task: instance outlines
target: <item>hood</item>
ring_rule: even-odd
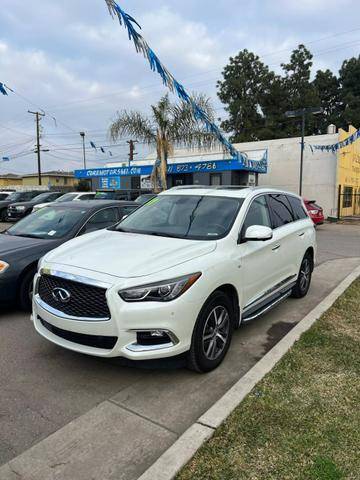
[[[0,234],[0,258],[4,258],[10,254],[23,252],[25,257],[29,253],[31,253],[37,249],[48,251],[55,242],[54,240],[41,239],[37,239],[12,235]]]
[[[21,202],[11,203],[11,207],[25,206],[26,207],[34,206],[34,202],[30,201],[23,201],[25,202]]]
[[[77,267],[88,270],[104,273],[121,278],[126,278],[146,276],[156,273],[207,254],[216,249],[216,241],[208,241],[190,240],[120,232],[108,230],[101,230],[70,241],[46,255],[45,261],[47,262]]]

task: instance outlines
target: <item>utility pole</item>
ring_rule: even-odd
[[[83,149],[83,164],[85,171],[86,169],[86,159],[85,142],[85,132],[80,132],[80,136],[82,137]]]
[[[292,118],[301,117],[302,122],[301,127],[301,148],[300,163],[299,186],[299,195],[302,196],[303,172],[303,164],[305,144],[304,140],[305,132],[305,123],[307,114],[311,114],[315,115],[318,114],[323,113],[323,108],[319,107],[306,107],[308,108],[303,108],[299,110],[293,111],[289,111],[285,112],[285,117]]]
[[[35,112],[28,110],[28,113],[32,114],[36,116],[36,120],[37,140],[37,153],[38,173],[38,178],[39,186],[43,185],[42,184],[41,171],[41,164],[40,143],[40,117],[44,117],[46,113],[36,112]]]
[[[129,144],[129,162],[128,166],[130,167],[131,165],[131,161],[132,163],[134,159],[134,155],[138,155],[137,154],[135,151],[135,143],[139,143],[138,142],[137,140],[130,140],[126,142]]]

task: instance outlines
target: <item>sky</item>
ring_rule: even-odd
[[[149,113],[150,105],[158,100],[166,91],[159,76],[151,71],[144,58],[136,53],[123,28],[110,17],[104,0],[34,0],[27,2],[20,0],[1,0],[0,19],[0,81],[15,91],[7,96],[0,95],[0,173],[28,173],[36,171],[34,116],[27,111],[43,110],[47,115],[41,119],[41,146],[46,152],[42,152],[42,169],[67,171],[82,167],[82,152],[80,131],[85,131],[87,162],[89,168],[101,167],[111,160],[127,162],[126,138],[112,145],[108,136],[108,129],[117,112],[127,108]],[[360,54],[360,19],[357,0],[220,0],[166,0],[119,0],[119,5],[137,20],[142,28],[142,34],[161,60],[179,81],[191,92],[202,92],[210,96],[218,118],[226,118],[226,113],[216,94],[216,81],[221,78],[221,72],[230,57],[245,48],[254,52],[276,72],[281,73],[280,64],[288,61],[291,51],[300,43],[304,43],[314,54],[313,74],[319,69],[329,68],[337,73],[344,59]],[[148,152],[140,143],[137,158],[142,159]],[[104,147],[105,154],[90,147],[89,141]],[[3,156],[10,157],[10,162],[1,162]]]

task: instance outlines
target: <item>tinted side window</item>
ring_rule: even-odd
[[[301,200],[298,198],[290,196],[287,197],[291,205],[293,212],[295,220],[299,220],[302,219],[307,218],[307,215],[303,207]]]
[[[120,209],[120,215],[121,219],[124,215],[128,215],[130,214],[139,207],[135,206],[125,206]]]
[[[262,196],[255,199],[252,203],[249,209],[244,222],[243,227],[243,234],[245,234],[247,228],[251,226],[256,225],[266,226],[271,228],[271,223],[270,216],[265,196]]]
[[[89,200],[94,199],[95,194],[89,194],[87,195],[81,195],[83,196],[79,197],[79,200],[85,201]]]
[[[111,226],[118,222],[115,208],[108,208],[100,211],[93,215],[89,220],[83,229],[82,233],[87,233],[91,232]]]
[[[289,202],[286,196],[281,194],[272,194],[268,196],[269,202],[273,224],[273,228],[277,228],[286,224],[291,223],[294,219],[291,207]]]

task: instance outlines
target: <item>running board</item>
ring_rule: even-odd
[[[242,318],[241,323],[243,322],[245,323],[253,320],[264,314],[276,306],[287,298],[291,295],[291,290],[290,290],[283,294],[275,300],[257,311],[255,313],[248,317]]]

